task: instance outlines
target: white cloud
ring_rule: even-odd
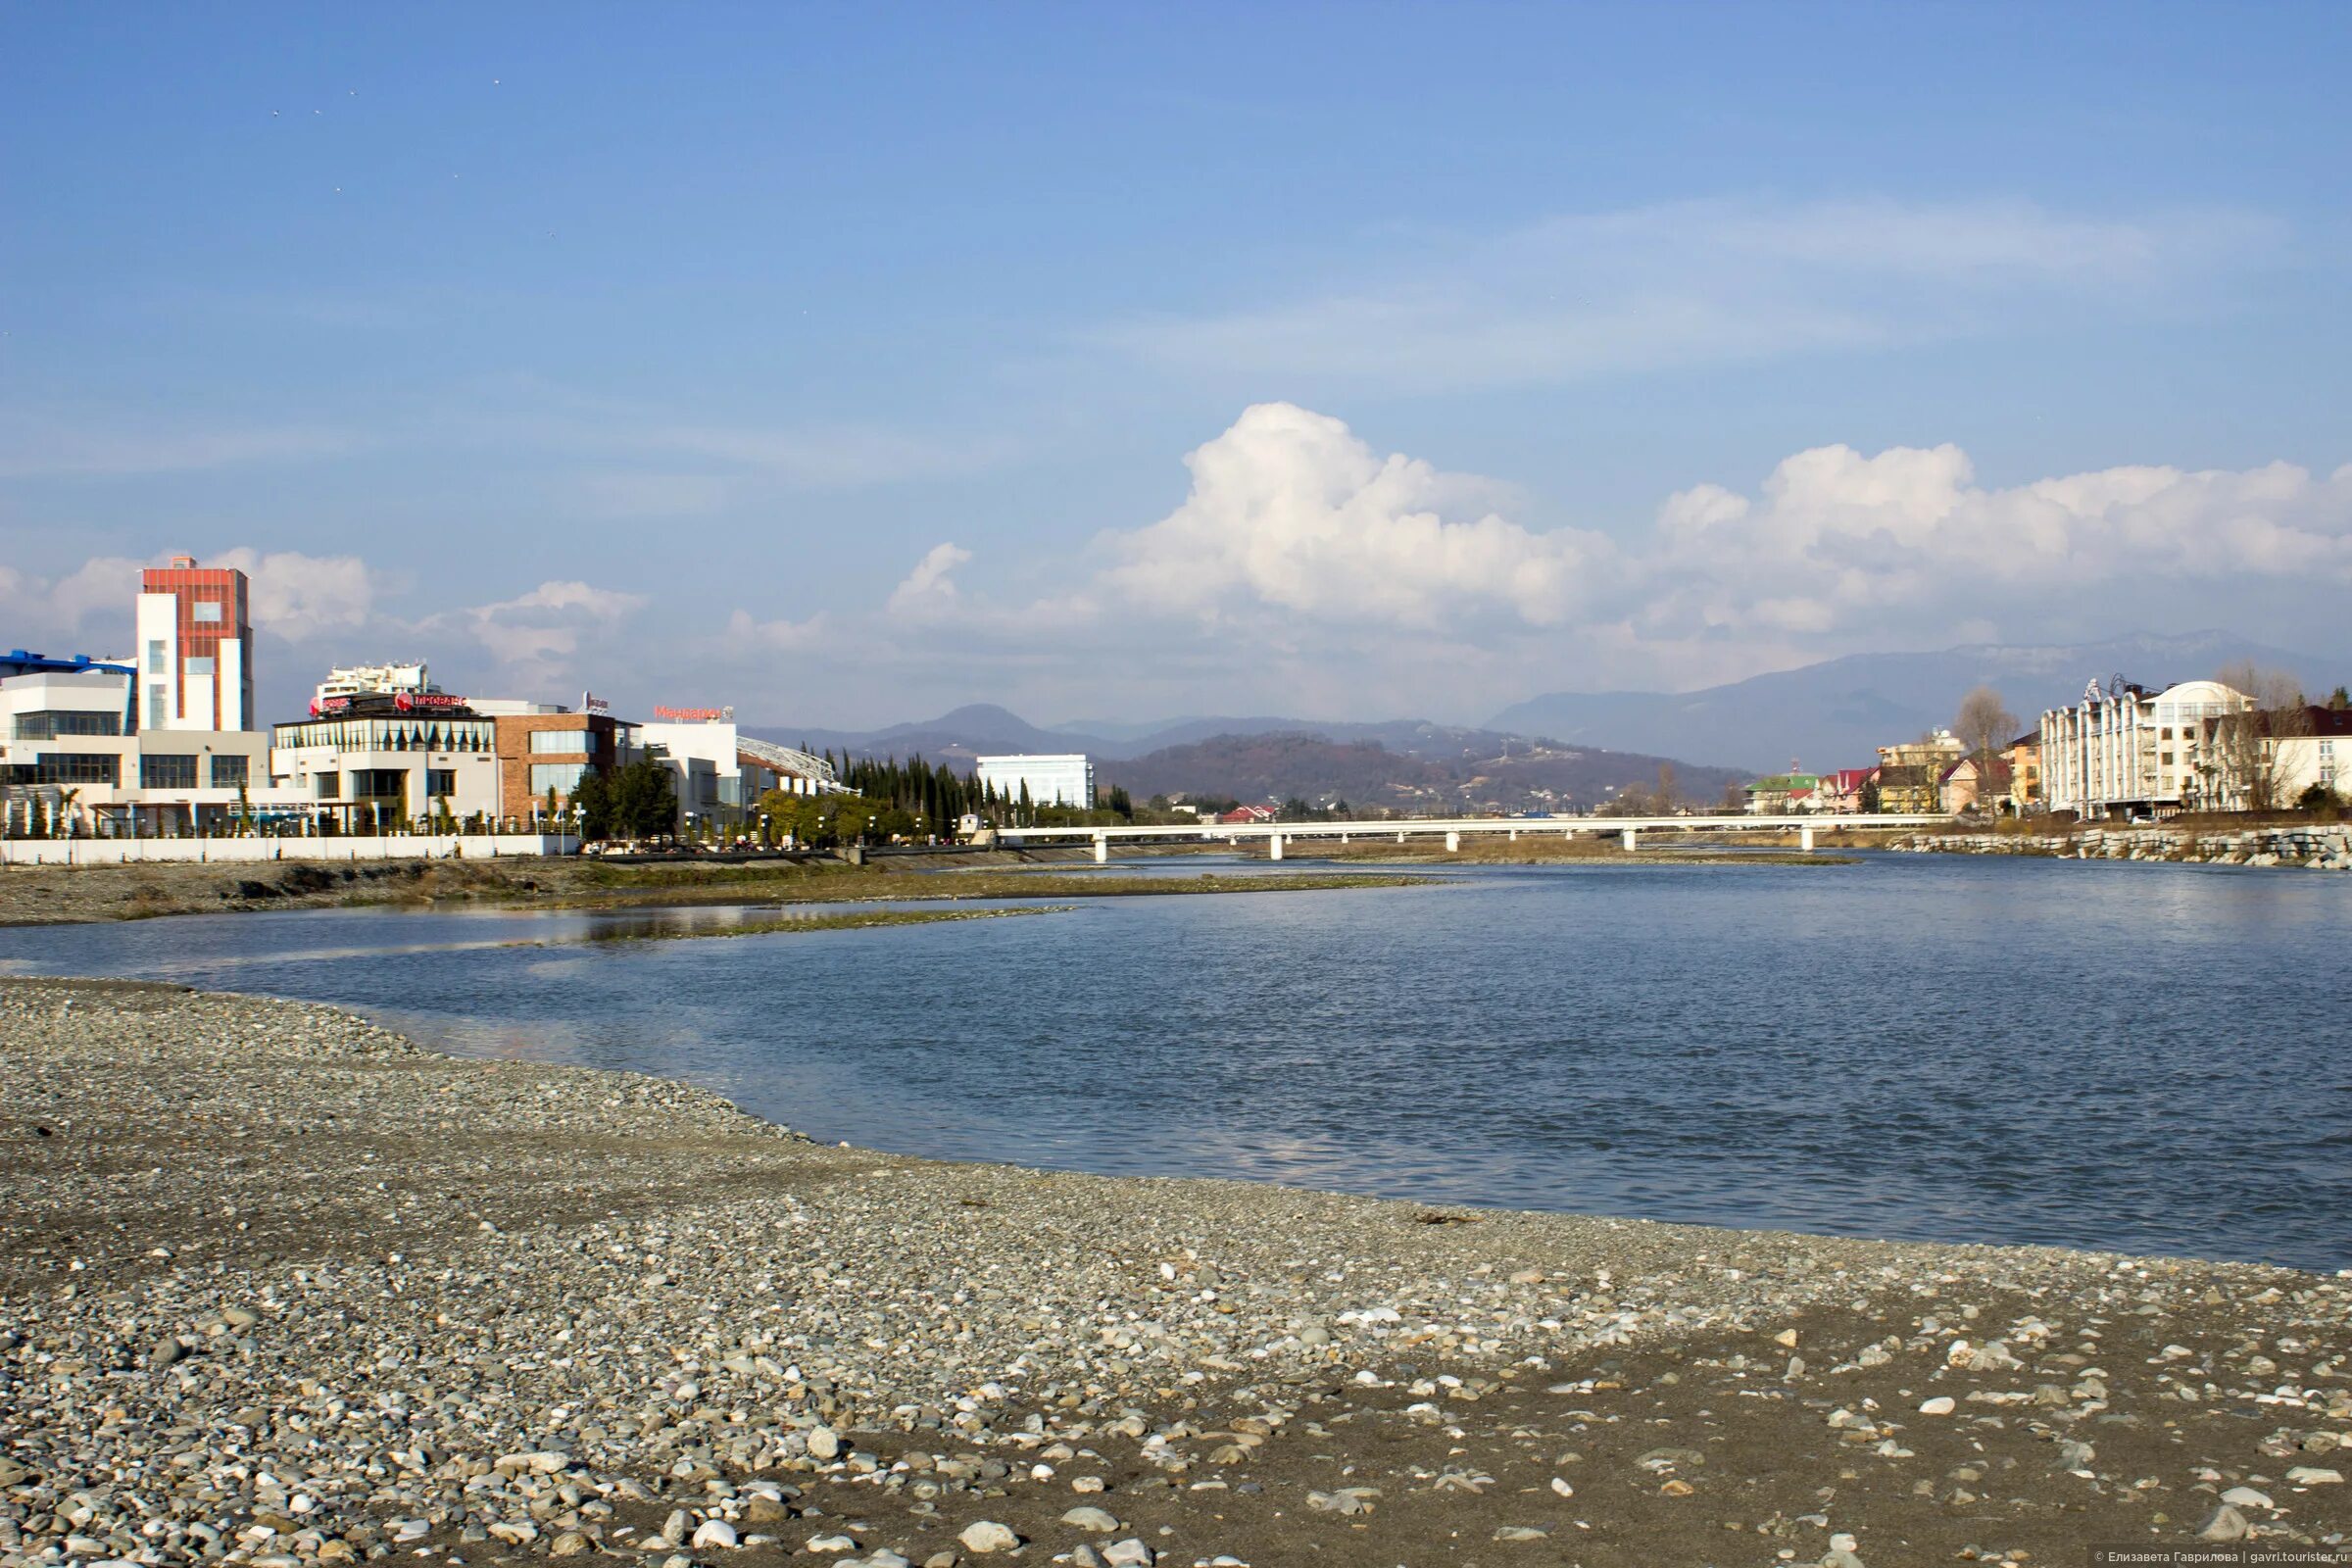
[[[265,634],[302,642],[325,632],[365,626],[374,617],[381,582],[366,562],[355,556],[316,557],[296,552],[261,552],[241,546],[205,559],[203,564],[243,570],[249,577],[249,614],[258,635]]]
[[[1312,292],[1204,316],[1127,321],[1098,335],[1112,346],[1165,367],[1224,378],[1321,376],[1415,390],[1557,382],[1601,374],[1915,342],[2012,326],[2030,312],[2106,310],[2165,297],[2170,290],[2278,254],[2284,238],[2277,223],[2240,212],[2176,211],[2122,218],[2071,217],[2022,202],[1821,202],[1787,204],[1713,200],[1562,217],[1495,235],[1387,236],[1377,252],[1404,259],[1368,271],[1349,250]]]
[[[97,557],[87,561],[52,584],[40,584],[39,592],[46,600],[44,621],[61,633],[73,635],[94,622],[120,637],[123,649],[130,644],[131,608],[138,590],[143,563],[117,557]]]
[[[894,589],[885,607],[890,614],[919,616],[952,612],[958,594],[950,572],[972,560],[971,553],[951,542],[943,542],[929,550],[906,578]]]
[[[1661,507],[1642,617],[1653,634],[1669,637],[1723,630],[1864,635],[2003,610],[2015,635],[2026,635],[2035,612],[2102,586],[2127,582],[2202,588],[2222,620],[2228,604],[2259,602],[2231,590],[2241,584],[2338,592],[2352,581],[2352,466],[2323,477],[2285,463],[2245,470],[2185,471],[2163,466],[2123,466],[1992,489],[1976,484],[1973,464],[1958,447],[1895,448],[1869,457],[1840,445],[1808,450],[1781,462],[1751,499],[1709,484],[1679,493]]]
[[[1581,606],[1609,555],[1604,540],[1570,530],[1534,534],[1491,512],[1449,517],[1463,500],[1492,488],[1401,455],[1380,456],[1337,418],[1275,402],[1250,407],[1229,430],[1186,456],[1194,480],[1184,504],[1158,523],[1103,541],[1120,560],[1102,578],[1105,591],[1146,609],[1218,618],[1253,606],[1326,621],[1400,623],[1428,628],[1459,615],[1507,614],[1534,625],[1557,624]]]
[[[503,676],[529,688],[585,678],[594,672],[583,655],[583,641],[605,637],[647,603],[643,595],[598,588],[579,580],[550,580],[517,597],[457,612],[454,618],[496,662]],[[614,662],[612,655],[596,650],[593,661],[608,665]],[[422,623],[434,627],[437,617]]]

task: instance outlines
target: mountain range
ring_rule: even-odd
[[[1974,645],[1931,653],[1856,655],[1692,692],[1554,693],[1514,704],[1492,717],[1493,728],[1764,770],[1786,769],[1793,760],[1809,772],[1872,764],[1877,747],[1951,722],[1965,693],[1981,683],[1998,690],[2026,731],[2045,710],[2078,703],[2089,681],[2105,685],[2117,674],[2150,687],[2213,676],[2224,664],[2242,660],[2289,671],[2323,692],[2342,675],[2320,676],[2330,664],[2220,630],[2173,636],[2142,636],[2082,645]]]
[[[1712,802],[1728,781],[1797,763],[1812,770],[1870,764],[1877,747],[1951,721],[1965,693],[1982,683],[2000,691],[2026,730],[2044,710],[2077,702],[2086,683],[2121,675],[2150,686],[2210,675],[2239,659],[2294,672],[2319,692],[2342,677],[2330,664],[2221,630],[2076,645],[1977,645],[1931,653],[1855,655],[1692,692],[1553,693],[1514,704],[1475,728],[1411,719],[1338,722],[1280,716],[1201,716],[1155,722],[1101,719],[1042,727],[993,704],[965,706],[932,719],[866,731],[747,726],[747,734],[856,756],[924,756],[966,767],[977,754],[1080,751],[1096,759],[1101,784],[1123,783],[1138,797],[1180,791],[1241,798],[1343,796],[1355,804],[1418,802],[1520,808],[1562,797],[1585,806],[1627,786],[1651,784],[1660,760],[1673,760],[1686,797]]]

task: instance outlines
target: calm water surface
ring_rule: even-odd
[[[818,1137],[906,1152],[1120,1173],[1239,1176],[1416,1199],[1918,1239],[2034,1242],[2352,1267],[2352,875],[1877,855],[1853,865],[1470,868],[1429,888],[1114,899],[1036,918],[708,941],[574,945],[598,929],[644,919],[711,927],[773,911],[706,908],[622,914],[342,911],[191,917],[112,926],[0,930],[0,968],[133,975],[341,1004],[459,1054],[576,1062],[686,1077]]]

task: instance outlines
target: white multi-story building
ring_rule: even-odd
[[[0,832],[144,837],[174,836],[225,829],[235,817],[277,808],[284,804],[272,787],[268,737],[258,732],[141,727],[136,703],[145,675],[126,662],[27,662],[0,680]]]
[[[807,753],[741,734],[729,709],[694,710],[656,708],[656,721],[628,726],[631,754],[650,757],[670,766],[681,809],[708,821],[742,821],[770,790],[799,795],[833,793],[843,788],[829,763]]]
[[[975,759],[979,782],[1004,800],[1018,800],[1025,786],[1029,801],[1035,805],[1063,805],[1091,810],[1095,804],[1094,766],[1084,754],[981,756]]]
[[[2251,698],[2213,680],[2185,682],[2158,691],[2119,681],[2103,692],[2094,681],[2076,707],[2045,711],[2039,728],[2042,792],[2048,808],[2084,816],[2148,815],[2182,809],[2229,809],[2242,803],[2223,749],[2222,720],[2254,708]]]

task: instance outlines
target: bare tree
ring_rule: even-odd
[[[2264,668],[2249,661],[2239,661],[2224,667],[2214,679],[2251,700],[2252,707],[2214,719],[2210,745],[2220,770],[2222,791],[2249,811],[2278,810],[2285,767],[2277,741],[2309,731],[2310,721],[2300,681],[2284,671]]]
[[[1676,770],[1672,761],[1661,761],[1657,769],[1656,790],[1656,809],[1659,814],[1671,814],[1676,810],[1679,801]]]
[[[1963,697],[1952,730],[1978,764],[1981,787],[1985,783],[1992,760],[2005,751],[2019,730],[2020,720],[2007,708],[1999,693],[1989,686],[1979,685]]]

